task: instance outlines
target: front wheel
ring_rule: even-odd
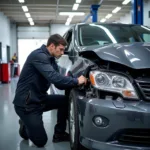
[[[85,150],[85,148],[80,144],[79,139],[79,125],[78,110],[77,100],[76,96],[75,91],[72,90],[70,93],[69,100],[70,100],[69,103],[69,128],[70,138],[70,142],[71,150]]]

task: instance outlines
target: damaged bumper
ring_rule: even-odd
[[[80,122],[79,121],[80,129],[80,140],[81,144],[88,148],[96,150],[111,149],[113,150],[129,148],[132,149],[139,149],[148,150],[150,146],[150,111],[150,103],[147,103],[142,101],[138,101],[134,102],[130,101],[126,102],[122,101],[122,102],[117,101],[100,99],[96,98],[90,99],[84,98],[86,97],[79,96],[78,98],[79,110],[80,110],[79,114],[79,118]],[[102,126],[98,126],[94,121],[95,116],[96,117],[101,117],[102,120],[99,120],[104,122]]]

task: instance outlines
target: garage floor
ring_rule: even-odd
[[[19,126],[18,123],[18,116],[15,114],[12,102],[14,95],[16,86],[18,79],[16,78],[14,78],[11,82],[10,84],[0,84],[0,150],[44,150],[70,150],[70,147],[68,142],[64,142],[55,144],[52,143],[53,129],[56,122],[56,111],[51,111],[44,113],[43,118],[44,123],[48,136],[48,142],[45,147],[46,148],[38,148],[30,141],[25,141],[19,136],[18,131]]]

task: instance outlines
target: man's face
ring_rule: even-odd
[[[65,46],[61,45],[61,44],[57,46],[56,47],[53,43],[51,46],[52,50],[52,55],[56,58],[58,59],[59,58],[63,55],[65,50]]]

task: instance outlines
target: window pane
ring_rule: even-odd
[[[143,34],[143,38],[145,42],[150,42],[150,34]]]
[[[150,40],[149,35],[150,37],[150,29],[144,26],[137,25],[133,25],[109,24],[103,24],[105,25],[97,24],[91,24],[87,25],[81,25],[79,28],[79,42],[81,46],[95,45],[99,45],[102,46],[107,44],[116,43],[124,43],[129,42],[127,43],[140,42],[146,42]],[[144,35],[142,38],[141,35]]]

